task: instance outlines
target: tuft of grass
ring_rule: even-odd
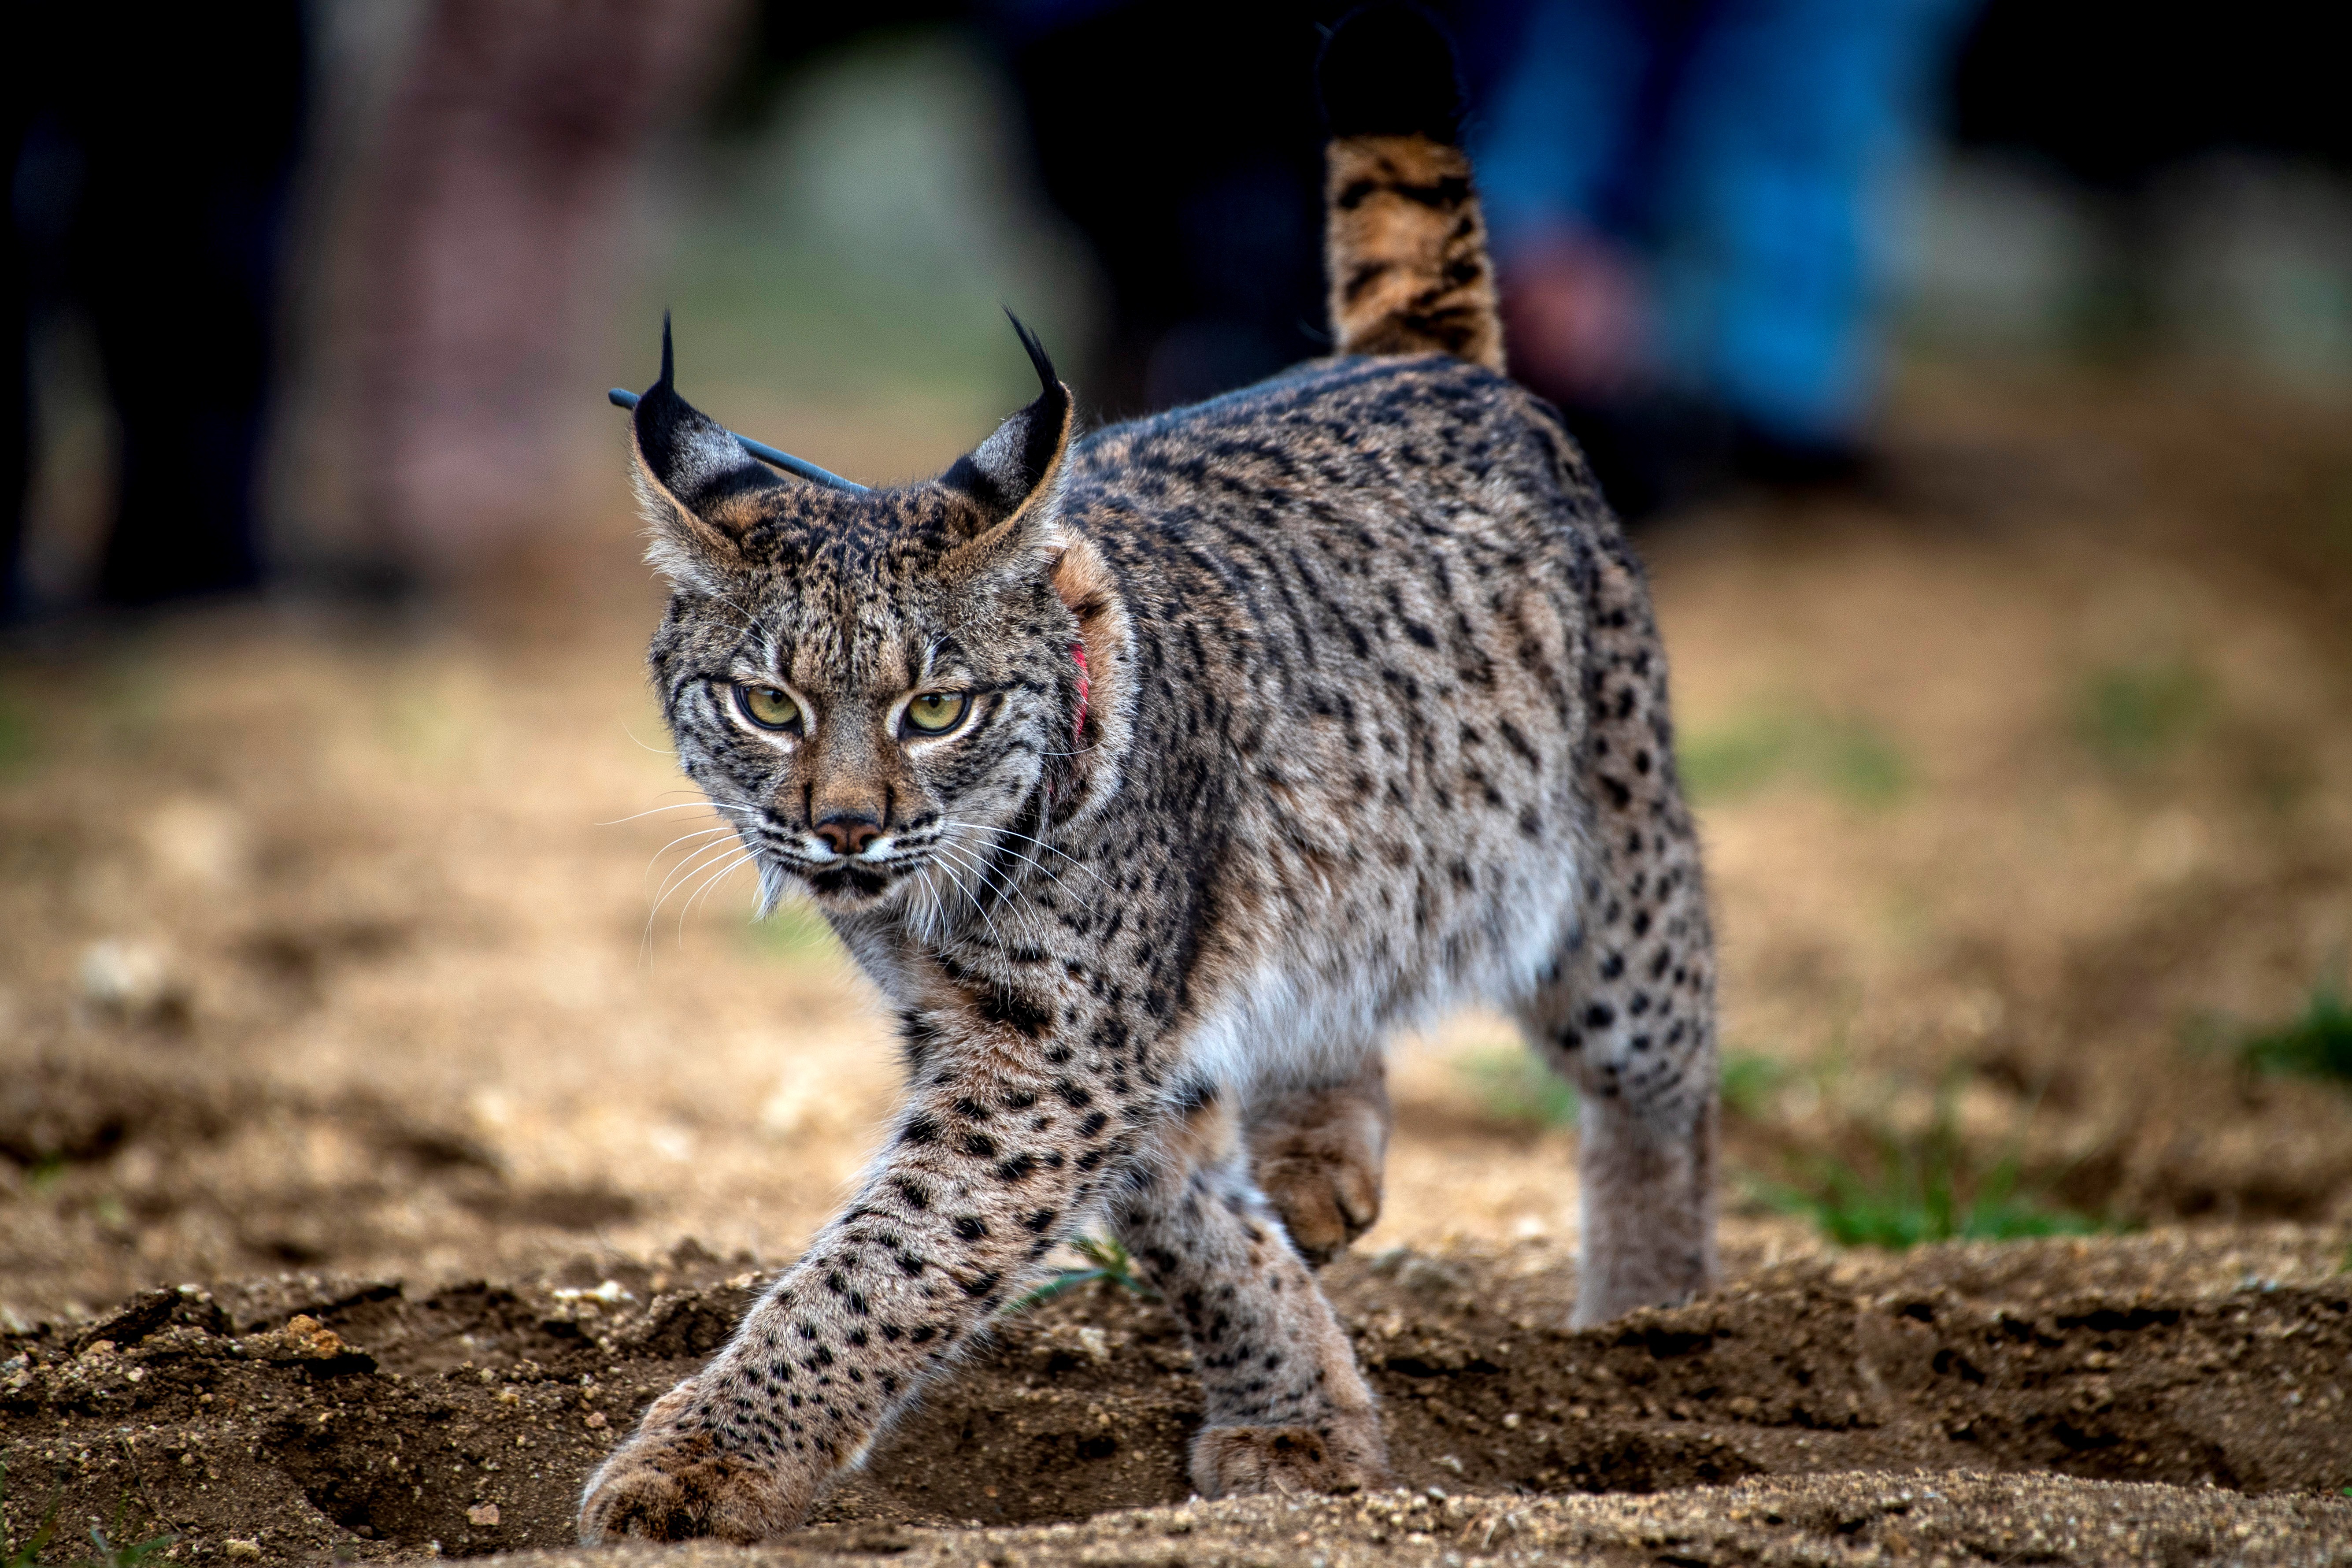
[[[1130,1255],[1120,1241],[1108,1237],[1080,1237],[1069,1243],[1071,1249],[1087,1260],[1087,1267],[1060,1269],[1003,1309],[1006,1314],[1017,1313],[1097,1281],[1108,1281],[1144,1300],[1158,1300],[1158,1295],[1135,1274]]]
[[[142,1542],[116,1544],[110,1538],[109,1531],[93,1525],[88,1532],[98,1552],[82,1568],[136,1568],[148,1557],[174,1544],[178,1538],[173,1534],[159,1535]]]
[[[2186,660],[2176,660],[2113,667],[2095,672],[2084,682],[2076,702],[2075,729],[2084,744],[2105,763],[2123,770],[2146,766],[2178,748],[2207,721],[2214,705],[2210,683],[2202,671]]]
[[[127,1491],[118,1502],[111,1526],[92,1526],[88,1532],[96,1552],[73,1568],[138,1568],[144,1560],[173,1544],[179,1537],[167,1533],[134,1542],[117,1543],[113,1537],[121,1535],[129,1498]],[[62,1499],[62,1489],[54,1489],[37,1528],[23,1541],[0,1536],[0,1568],[37,1568],[53,1539]],[[6,1466],[0,1460],[0,1517],[4,1517],[6,1496]]]
[[[1772,1095],[1788,1083],[1792,1074],[1782,1062],[1760,1053],[1744,1050],[1726,1050],[1721,1057],[1719,1069],[1720,1098],[1724,1108],[1731,1113],[1750,1118],[1759,1116]]]
[[[1453,1067],[1476,1097],[1483,1111],[1490,1120],[1511,1125],[1547,1128],[1573,1124],[1579,1113],[1579,1097],[1573,1085],[1541,1061],[1534,1052],[1516,1044],[1475,1047],[1456,1056]]]
[[[1576,1087],[1528,1049],[1514,1044],[1475,1047],[1454,1057],[1452,1066],[1475,1095],[1486,1117],[1507,1125],[1549,1128],[1574,1125],[1581,1107]],[[1724,1106],[1737,1115],[1759,1115],[1770,1097],[1790,1080],[1790,1070],[1776,1059],[1756,1052],[1736,1050],[1724,1052],[1720,1065],[1720,1091]]]
[[[24,771],[34,762],[38,751],[33,721],[29,713],[5,696],[0,696],[0,776]]]
[[[62,1490],[54,1490],[37,1526],[30,1535],[20,1541],[5,1534],[5,1506],[7,1499],[7,1471],[5,1460],[0,1460],[0,1568],[33,1568],[54,1535],[57,1517],[62,1501]]]
[[[1824,1235],[1840,1245],[1876,1247],[1892,1250],[1951,1240],[2003,1240],[2093,1233],[2105,1227],[2093,1218],[2058,1206],[2023,1184],[2021,1151],[2014,1143],[1989,1166],[1979,1170],[1958,1129],[1949,1085],[1937,1094],[1934,1114],[1927,1128],[1907,1137],[1883,1127],[1870,1134],[1874,1150],[1868,1162],[1852,1163],[1833,1155],[1819,1156],[1801,1181],[1786,1184],[1759,1184],[1759,1194],[1775,1208],[1809,1217]]]
[[[2240,1047],[2240,1059],[2253,1070],[2268,1073],[2294,1073],[2352,1083],[2352,1005],[2339,984],[2323,981],[2315,984],[2301,1016],[2246,1038]]]
[[[1677,744],[1677,770],[1693,801],[1717,802],[1750,795],[1773,781],[1787,768],[1795,747],[1794,737],[1784,715],[1755,715],[1724,726],[1683,733]]]
[[[1910,782],[1907,763],[1890,738],[1865,721],[1846,719],[1825,725],[1815,739],[1814,770],[1819,782],[1837,797],[1855,805],[1873,807],[1890,806],[1904,795]]]
[[[1910,768],[1896,743],[1869,721],[1856,716],[1832,716],[1793,707],[1759,711],[1723,726],[1686,733],[1677,745],[1677,767],[1693,801],[1717,805],[1754,793],[1787,775],[1796,774],[1841,800],[1858,806],[1880,807],[1895,804],[1907,790],[1911,781]]]

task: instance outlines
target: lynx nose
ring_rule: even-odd
[[[833,814],[816,824],[814,830],[837,855],[853,856],[860,853],[883,833],[881,824],[868,816],[852,814]]]

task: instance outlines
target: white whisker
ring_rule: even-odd
[[[947,826],[959,826],[979,832],[1001,833],[1012,837],[1034,844],[1044,849],[1060,856],[1076,868],[1095,879],[1097,883],[1108,890],[1108,885],[1093,868],[1045,839],[1019,832],[1008,826],[987,826],[980,824],[941,817],[940,822]]]
[[[696,904],[705,898],[737,869],[757,858],[757,851],[747,847],[738,856],[724,861],[704,879],[699,889],[684,902],[678,920],[678,941],[682,949],[685,926]]]
[[[688,873],[698,860],[716,851],[725,851],[730,846],[725,839],[699,845],[686,854],[679,863],[671,868],[658,892],[656,907],[656,910],[668,893],[674,890],[677,879]]]
[[[1080,897],[1063,881],[1061,878],[1041,862],[1024,853],[1005,846],[998,846],[1005,852],[1028,864],[1047,877],[1080,903],[1081,907],[1091,910],[1092,904]],[[963,826],[974,827],[977,831],[1009,831],[999,829],[978,829],[976,825],[961,824]],[[1009,837],[1021,837],[1025,836],[1007,833]]]
[[[1006,963],[1010,964],[1009,952],[1001,931],[987,910],[964,885],[954,866],[942,858],[936,861],[986,923]],[[944,838],[936,842],[940,846],[946,846],[950,841]]]
[[[732,811],[756,815],[756,808],[709,800],[706,798],[653,807],[622,818],[595,822],[593,826],[604,826],[623,825],[654,815],[665,812],[706,808],[718,811]]]
[[[928,945],[936,946],[943,910],[933,875],[934,868],[926,867],[917,873],[919,892],[929,897],[930,910],[928,916],[921,914],[919,906],[910,912],[909,925],[919,940]]]
[[[1025,900],[1029,896],[1018,884],[1008,879],[998,881],[993,868],[985,863],[973,847],[943,837],[938,843],[939,848],[950,849],[961,858],[966,869],[971,870],[984,890],[995,893],[1010,922],[1014,917],[1029,915],[1030,910],[1013,901],[1012,896],[1016,894]],[[990,917],[986,909],[974,901],[988,922],[1008,966],[1012,962],[1002,928]]]
[[[648,917],[645,936],[648,941],[654,924],[662,907],[690,874],[688,868],[700,869],[725,857],[733,846],[730,841],[722,840],[700,846],[666,877]]]
[[[645,874],[648,878],[662,856],[680,844],[717,835],[736,833],[738,829],[731,826],[719,826],[680,836],[664,846],[649,858]],[[695,853],[710,846],[705,845],[688,853]]]

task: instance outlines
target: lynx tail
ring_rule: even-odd
[[[1462,95],[1450,41],[1433,17],[1414,5],[1392,3],[1363,6],[1339,23],[1318,65],[1318,84],[1331,138],[1327,153],[1327,254],[1332,331],[1339,353],[1383,355],[1444,353],[1500,372],[1504,367],[1503,338],[1484,224],[1460,136]]]

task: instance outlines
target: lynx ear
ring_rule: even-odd
[[[669,320],[665,314],[660,379],[637,401],[631,419],[638,489],[655,534],[648,558],[675,580],[689,579],[717,561],[731,559],[743,534],[765,514],[764,499],[786,487],[770,469],[752,458],[734,436],[687,403],[674,389],[674,359]]]
[[[1006,311],[1039,377],[1042,392],[1030,405],[1006,420],[983,444],[951,466],[939,482],[969,497],[981,515],[975,536],[950,554],[950,563],[975,566],[1027,533],[1051,512],[1050,500],[1061,476],[1073,426],[1073,399],[1034,333]]]

